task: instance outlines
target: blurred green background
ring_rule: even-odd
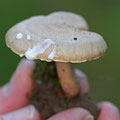
[[[78,67],[84,71],[89,77],[89,81],[91,88],[91,95],[97,102],[100,101],[108,101],[108,100],[112,102],[120,108],[120,70],[119,72],[120,64],[120,10],[120,0],[0,0],[0,56],[1,54],[0,61],[0,74],[1,76],[0,81],[0,85],[4,84],[9,80],[11,75],[14,71],[17,65],[21,58],[13,53],[11,50],[6,47],[5,42],[5,37],[4,39],[5,34],[9,28],[18,22],[29,17],[36,15],[44,14],[48,14],[54,11],[62,10],[63,11],[71,11],[79,14],[86,18],[89,24],[90,28],[90,30],[99,33],[103,36],[107,43],[109,48],[107,54],[103,57],[98,60],[96,60],[80,64],[76,64],[76,67]]]

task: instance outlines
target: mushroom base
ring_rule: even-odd
[[[35,80],[35,88],[34,86],[32,97],[28,98],[30,99],[30,104],[33,104],[40,113],[41,116],[46,119],[53,115],[57,113],[65,110],[70,108],[77,107],[82,107],[86,109],[94,116],[95,120],[97,120],[97,119],[99,115],[100,111],[96,105],[96,103],[95,105],[87,94],[85,95],[77,95],[76,97],[72,98],[68,98],[64,92],[62,90],[57,82],[54,82],[59,80],[57,80],[51,79],[51,77],[47,75],[47,77],[41,77],[45,79],[39,80],[37,78],[37,74],[38,76],[41,74],[35,73],[34,72]],[[50,62],[49,64],[51,64]]]

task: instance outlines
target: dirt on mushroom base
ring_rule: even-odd
[[[34,73],[32,77],[34,77],[35,81],[35,86],[33,90],[33,94],[32,97],[28,98],[30,99],[30,103],[33,104],[40,113],[43,118],[47,118],[57,113],[65,110],[70,108],[77,107],[82,107],[88,110],[94,116],[95,120],[97,120],[97,118],[99,115],[100,111],[98,108],[92,101],[88,95],[79,95],[73,98],[68,98],[62,90],[59,83],[57,76],[56,69],[55,70],[55,65],[54,63],[50,63],[42,62],[42,63],[37,61],[36,63],[37,63]]]

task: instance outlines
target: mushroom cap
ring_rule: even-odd
[[[50,21],[52,25],[52,23],[55,24],[53,23],[60,24],[65,24],[69,26],[77,28],[81,30],[88,30],[88,28],[89,28],[87,23],[85,19],[81,16],[77,14],[71,13],[73,12],[69,12],[57,11],[59,12],[54,12],[49,15]]]
[[[76,16],[76,14],[64,12],[56,12],[58,13],[53,13],[48,16],[39,16],[28,19],[19,23],[13,27],[7,32],[6,37],[6,43],[9,48],[11,48],[12,51],[21,56],[25,55],[27,58],[31,60],[38,59],[50,62],[50,61],[67,62],[79,63],[84,61],[89,60],[95,59],[105,54],[107,47],[107,46],[103,38],[103,37],[98,34],[93,32],[83,31],[80,30],[80,24],[76,23],[80,23],[78,19],[81,17]],[[71,20],[72,21],[74,21],[73,25]],[[77,17],[75,19],[74,15],[75,16]]]

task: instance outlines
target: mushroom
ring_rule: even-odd
[[[65,24],[69,26],[77,28],[81,30],[88,30],[88,25],[84,18],[82,16],[75,14],[74,14],[71,12],[67,12],[57,11],[59,12],[54,12],[49,15],[50,21],[52,25],[52,22],[56,23],[55,22],[58,24]]]
[[[81,31],[80,28],[83,30],[84,29],[88,29],[87,23],[85,22],[83,18],[75,14],[67,12],[57,12],[51,14],[47,16],[36,16],[21,22],[16,25],[9,30],[6,35],[6,43],[9,48],[11,48],[12,51],[21,56],[25,55],[27,59],[31,60],[38,59],[49,62],[54,61],[55,61],[58,75],[61,85],[64,91],[69,97],[73,97],[77,95],[80,91],[80,87],[76,79],[76,78],[73,67],[72,68],[72,63],[79,63],[91,60],[96,59],[105,54],[106,52],[107,46],[103,38],[103,37],[96,33],[92,32],[85,31]]]

